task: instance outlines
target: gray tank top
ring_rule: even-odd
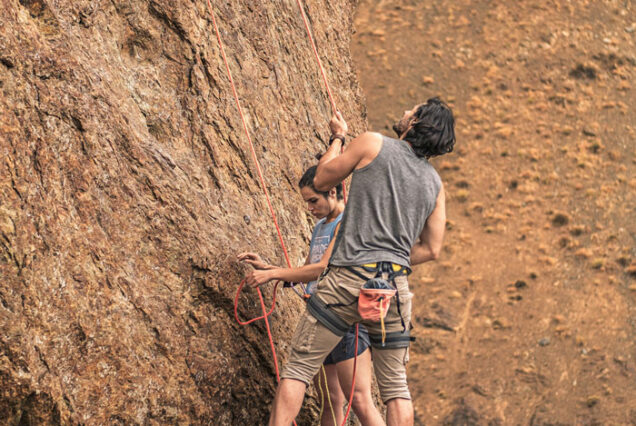
[[[435,207],[438,194],[441,187],[441,179],[432,165],[424,158],[417,157],[408,142],[383,136],[382,146],[378,155],[370,164],[353,172],[347,204],[329,264],[339,266],[351,266],[382,261],[391,262],[410,267],[410,251],[422,231],[429,216]]]

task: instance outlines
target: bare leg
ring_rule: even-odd
[[[388,426],[412,426],[414,422],[414,417],[413,408],[411,400],[400,398],[395,398],[386,402],[387,410],[387,422]]]
[[[358,355],[355,376],[354,394],[352,404],[352,408],[358,418],[363,426],[373,426],[385,424],[374,403],[371,393],[371,352],[367,349],[362,354]],[[338,372],[338,377],[347,402],[350,396],[351,384],[353,376],[353,369],[354,359],[349,359],[336,364]]]
[[[343,408],[345,400],[344,395],[340,387],[337,374],[336,365],[324,365],[325,371],[327,378],[327,387],[325,387],[325,379],[321,368],[314,379],[314,383],[318,386],[318,378],[320,375],[320,384],[319,397],[322,391],[325,399],[323,407],[323,411],[321,419],[321,426],[338,426],[341,424],[344,418]],[[329,395],[331,403],[326,399],[327,394]],[[337,423],[334,425],[334,415]]]
[[[272,412],[269,421],[269,426],[289,426],[300,411],[306,390],[306,384],[301,381],[293,379],[282,379],[279,383],[274,401]]]

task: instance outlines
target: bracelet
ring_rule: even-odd
[[[340,134],[332,134],[329,140],[329,146],[333,145],[332,144],[336,139],[340,139],[343,145],[345,144],[345,136]]]

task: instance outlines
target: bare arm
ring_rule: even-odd
[[[309,282],[317,279],[327,266],[332,252],[336,237],[340,224],[338,224],[335,231],[334,235],[320,261],[312,264],[308,262],[308,258],[304,266],[293,268],[277,268],[266,270],[256,270],[250,273],[246,278],[248,285],[253,287],[257,287],[271,280],[279,280],[293,282]]]
[[[343,153],[339,155],[341,144],[339,140],[334,141],[327,151],[320,159],[314,180],[314,186],[319,191],[327,191],[342,181],[356,169],[361,168],[367,165],[376,157],[380,150],[382,143],[382,137],[378,133],[366,132],[356,138],[348,144]]]
[[[251,252],[244,252],[237,255],[237,260],[247,263],[254,267],[256,269],[261,270],[274,269],[277,267],[267,263],[263,261],[259,254]]]
[[[410,256],[411,264],[414,265],[437,259],[440,253],[442,245],[445,228],[446,219],[445,204],[445,197],[444,188],[441,187],[436,201],[436,205],[433,211],[427,220],[424,228],[417,243],[412,247]]]
[[[256,270],[267,270],[280,269],[279,267],[269,264],[263,260],[259,254],[252,252],[244,252],[237,255],[237,260],[249,264]],[[310,264],[309,255],[305,259],[304,265]]]
[[[327,191],[342,181],[356,169],[363,167],[371,162],[376,157],[380,150],[382,143],[382,136],[376,133],[365,132],[350,142],[341,155],[342,141],[339,139],[335,139],[326,152],[320,159],[314,180],[314,187],[320,191]],[[346,135],[348,128],[346,123],[338,111],[332,118],[330,122],[330,127],[333,134]]]

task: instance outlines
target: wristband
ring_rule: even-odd
[[[345,143],[345,136],[341,134],[332,134],[329,140],[329,146],[331,146],[334,141],[334,140],[339,139],[341,140],[343,146]]]

